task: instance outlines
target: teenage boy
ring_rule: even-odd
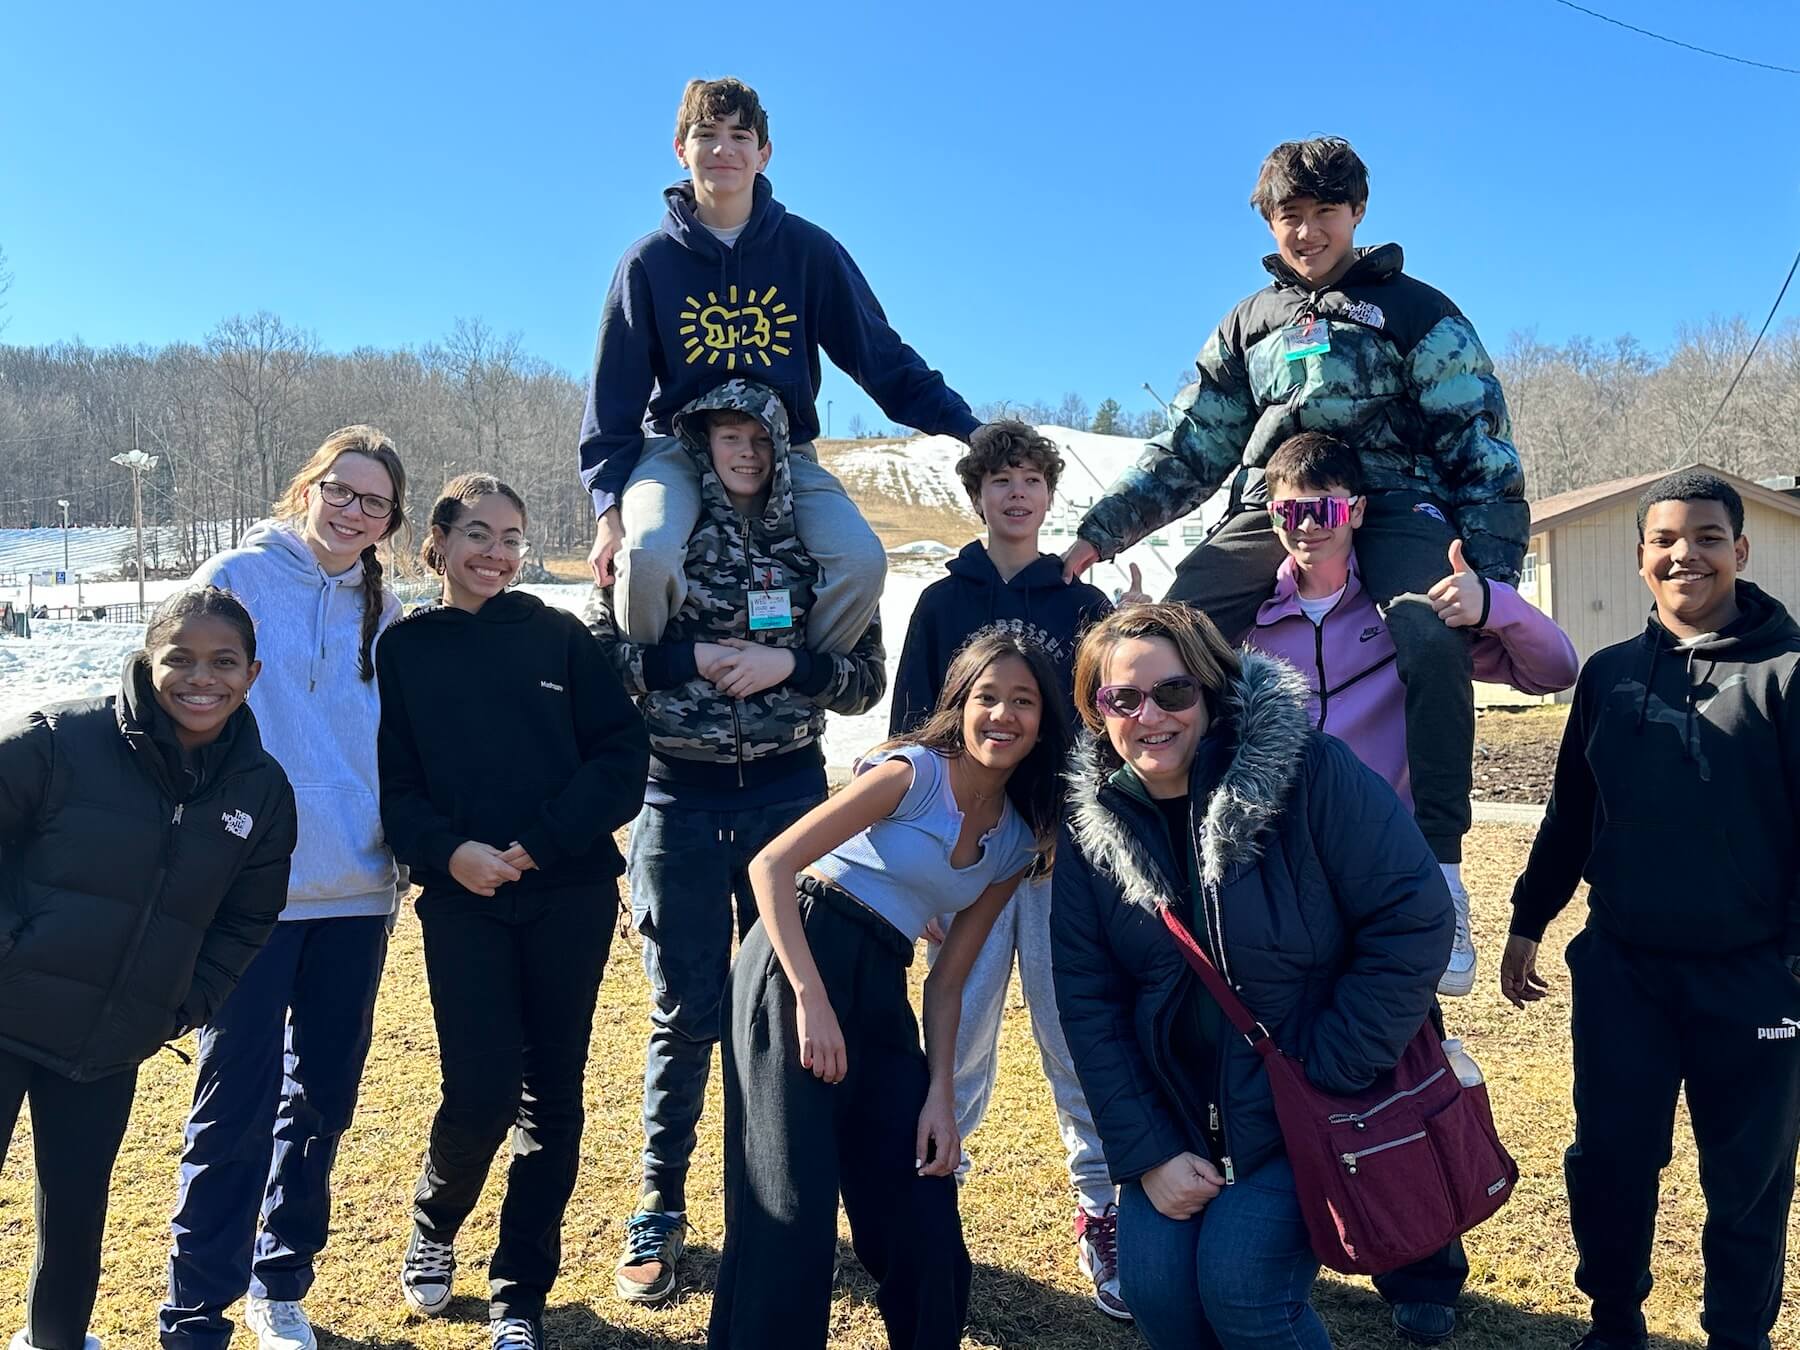
[[[1407,754],[1420,827],[1441,863],[1458,865],[1470,818],[1474,726],[1471,653],[1466,633],[1442,624],[1424,595],[1444,576],[1448,544],[1459,537],[1473,571],[1491,582],[1517,583],[1530,528],[1522,470],[1494,367],[1469,322],[1443,294],[1405,274],[1398,244],[1357,249],[1353,239],[1368,202],[1367,169],[1346,141],[1330,137],[1278,145],[1263,163],[1251,200],[1270,228],[1278,251],[1263,260],[1274,281],[1228,313],[1197,358],[1197,378],[1170,407],[1170,426],[1084,517],[1064,564],[1071,577],[1198,507],[1229,479],[1228,510],[1214,534],[1182,562],[1168,596],[1203,609],[1233,643],[1249,630],[1284,553],[1270,526],[1263,469],[1277,445],[1303,429],[1333,431],[1357,450],[1368,492],[1356,547],[1362,585],[1384,614],[1396,648],[1395,670],[1404,687]],[[1467,896],[1451,866],[1459,934],[1468,934]],[[1473,962],[1473,951],[1458,949],[1458,961]]]
[[[1103,593],[1087,583],[1063,584],[1060,558],[1040,552],[1039,535],[1064,465],[1056,444],[1030,426],[1011,420],[986,424],[976,431],[955,469],[986,532],[946,565],[949,575],[924,589],[914,610],[894,678],[889,733],[898,735],[925,720],[934,708],[952,655],[973,633],[999,622],[1039,644],[1048,654],[1060,680],[1064,717],[1072,715],[1072,666],[1080,631],[1113,608]],[[1043,1068],[1051,1088],[1077,1205],[1074,1223],[1080,1268],[1093,1281],[1095,1306],[1113,1319],[1131,1319],[1119,1292],[1116,1255],[1116,1193],[1063,1036],[1052,985],[1049,936],[1050,878],[1023,882],[980,951],[964,987],[954,1080],[958,1128],[965,1141],[980,1126],[997,1074],[997,1044],[1015,958]],[[965,1177],[970,1164],[966,1152],[957,1175]]]
[[[784,210],[763,174],[771,154],[767,116],[754,89],[734,79],[689,82],[678,110],[674,148],[689,176],[664,191],[666,210],[660,229],[632,244],[617,267],[604,306],[579,445],[580,472],[599,519],[590,560],[599,586],[617,582],[613,603],[621,632],[637,642],[655,643],[685,600],[683,558],[703,503],[691,461],[673,434],[671,415],[719,383],[739,374],[777,390],[787,408],[794,437],[791,468],[797,528],[821,572],[806,636],[813,651],[848,653],[876,613],[887,562],[881,544],[836,480],[815,461],[822,350],[896,422],[966,440],[978,422],[967,405],[893,330],[865,279],[843,247],[825,230]]]
[[[886,680],[879,621],[871,622],[847,656],[819,652],[807,624],[820,585],[821,565],[795,534],[792,454],[783,400],[769,387],[739,379],[723,383],[675,415],[671,426],[700,483],[701,515],[686,544],[684,600],[655,643],[634,643],[619,634],[615,590],[601,590],[593,628],[649,726],[651,763],[644,810],[632,828],[627,861],[632,908],[652,997],[652,1029],[645,1070],[643,1175],[639,1205],[630,1219],[614,1284],[621,1298],[652,1304],[672,1295],[687,1233],[685,1184],[720,1019],[732,944],[734,899],[739,937],[757,918],[746,869],[760,848],[827,795],[822,744],[826,711],[861,714],[880,699]]]
[[[1407,760],[1403,688],[1395,668],[1395,644],[1380,611],[1362,585],[1354,544],[1366,512],[1361,463],[1347,444],[1323,432],[1305,432],[1282,443],[1265,467],[1271,525],[1286,555],[1277,573],[1274,593],[1261,607],[1245,645],[1285,659],[1309,680],[1314,726],[1343,740],[1413,808]],[[1566,689],[1577,679],[1578,658],[1571,642],[1554,622],[1505,583],[1488,581],[1468,570],[1459,540],[1449,546],[1450,575],[1426,595],[1442,624],[1472,632],[1474,678],[1541,695]],[[1435,1344],[1455,1332],[1455,1303],[1469,1271],[1460,1240],[1430,1258],[1374,1279],[1401,1334],[1416,1343]],[[1440,994],[1467,995],[1474,985],[1474,962],[1456,956],[1473,950],[1464,934],[1440,983]],[[1457,909],[1459,924],[1466,910],[1466,896]]]
[[[1592,1301],[1592,1328],[1579,1350],[1642,1350],[1660,1170],[1670,1161],[1676,1099],[1685,1086],[1705,1197],[1703,1325],[1710,1350],[1766,1350],[1782,1297],[1784,1254],[1800,1124],[1800,709],[1794,698],[1800,630],[1781,603],[1739,576],[1750,558],[1741,497],[1718,476],[1687,470],[1658,480],[1639,500],[1637,563],[1655,603],[1643,635],[1594,653],[1578,678],[1545,817],[1514,893],[1511,932],[1502,960],[1501,992],[1520,1009],[1549,992],[1534,963],[1545,930],[1583,878],[1589,883],[1588,922],[1565,951],[1571,975],[1575,1140],[1564,1158],[1579,1285]]]

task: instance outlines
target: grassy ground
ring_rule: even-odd
[[[1570,1137],[1566,977],[1557,955],[1579,920],[1573,912],[1552,930],[1542,964],[1558,994],[1524,1016],[1500,1002],[1490,978],[1504,929],[1503,898],[1530,842],[1528,831],[1484,825],[1471,838],[1468,866],[1484,969],[1477,994],[1450,1006],[1450,1019],[1487,1070],[1502,1132],[1523,1168],[1517,1199],[1470,1239],[1473,1274],[1456,1345],[1464,1350],[1550,1350],[1568,1345],[1581,1331],[1559,1155]],[[493,1240],[499,1169],[459,1245],[464,1267],[450,1317],[434,1322],[408,1321],[395,1290],[409,1194],[436,1096],[435,1048],[416,921],[408,909],[395,933],[359,1115],[338,1162],[334,1237],[308,1303],[329,1349],[436,1350],[485,1344],[482,1264]],[[702,1127],[693,1186],[694,1250],[678,1301],[657,1311],[627,1307],[611,1295],[611,1273],[634,1188],[645,1018],[644,983],[633,939],[616,941],[595,1022],[582,1176],[566,1225],[564,1270],[548,1321],[553,1345],[646,1350],[702,1344],[722,1226],[717,1086]],[[977,1266],[967,1346],[1052,1350],[1139,1345],[1135,1332],[1114,1328],[1086,1303],[1070,1243],[1070,1203],[1047,1089],[1040,1077],[1025,1015],[1016,998],[1003,1034],[1001,1077],[988,1122],[970,1143],[977,1169],[962,1198],[965,1229]],[[135,1115],[115,1174],[106,1262],[94,1329],[112,1349],[152,1347],[189,1071],[165,1054],[144,1067]],[[1676,1162],[1666,1175],[1650,1319],[1664,1346],[1698,1346],[1700,1199],[1684,1122]],[[18,1327],[32,1239],[28,1133],[22,1129],[0,1183],[0,1265],[13,1272],[1,1290],[0,1328]],[[1316,1295],[1339,1347],[1391,1346],[1386,1316],[1364,1281],[1325,1279]],[[832,1321],[835,1347],[883,1346],[871,1288],[851,1262],[836,1297]],[[1775,1345],[1800,1345],[1800,1316],[1790,1311],[1775,1331]]]

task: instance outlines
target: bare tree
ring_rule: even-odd
[[[207,338],[215,375],[228,397],[229,414],[238,434],[240,456],[233,461],[234,500],[242,495],[242,451],[251,451],[260,479],[260,501],[273,501],[276,462],[280,452],[283,419],[295,405],[298,382],[315,355],[317,344],[311,334],[294,328],[266,310],[247,317],[238,314],[220,322]]]

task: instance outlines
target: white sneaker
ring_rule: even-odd
[[[1455,915],[1455,935],[1449,962],[1437,986],[1439,994],[1448,997],[1462,997],[1471,993],[1475,984],[1478,956],[1472,940],[1470,926],[1470,896],[1459,878],[1447,877]]]
[[[490,1350],[543,1350],[542,1330],[538,1323],[524,1318],[508,1317],[490,1321]]]
[[[14,1335],[11,1341],[9,1350],[38,1350],[29,1340],[26,1330],[21,1330]],[[97,1337],[90,1334],[85,1337],[84,1350],[103,1350],[102,1343]]]
[[[1109,1204],[1097,1214],[1078,1205],[1075,1217],[1079,1269],[1094,1284],[1093,1304],[1108,1317],[1121,1322],[1131,1322],[1133,1317],[1120,1292],[1117,1256],[1117,1204]]]
[[[436,1316],[446,1310],[452,1300],[456,1262],[452,1244],[438,1242],[424,1236],[416,1225],[412,1227],[402,1265],[400,1281],[404,1301],[411,1310],[423,1316]]]
[[[317,1350],[318,1343],[308,1318],[299,1302],[272,1300],[250,1295],[245,1299],[244,1324],[257,1335],[259,1350]]]

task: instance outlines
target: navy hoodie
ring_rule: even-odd
[[[1590,883],[1589,922],[1622,943],[1666,952],[1723,953],[1772,943],[1785,955],[1800,955],[1800,711],[1793,698],[1800,661],[1800,629],[1779,602],[1751,583],[1739,581],[1740,619],[1712,638],[1684,646],[1653,615],[1641,636],[1596,652],[1579,676],[1559,755],[1550,803],[1513,898],[1512,933],[1538,941],[1583,877]]]
[[[816,400],[821,378],[820,348],[895,421],[929,434],[949,434],[965,441],[978,423],[965,401],[892,329],[862,273],[841,245],[823,229],[785,210],[762,175],[757,176],[751,217],[733,247],[721,243],[695,215],[692,184],[684,179],[664,191],[667,210],[660,229],[631,245],[619,264],[605,300],[579,445],[581,479],[588,490],[619,496],[639,459],[646,434],[669,435],[672,415],[719,383],[738,375],[775,388],[788,410],[793,445],[808,444],[820,434]]]
[[[918,725],[932,713],[954,652],[976,631],[1000,622],[1045,648],[1058,674],[1065,709],[1073,706],[1072,675],[1077,640],[1088,625],[1109,613],[1113,606],[1101,590],[1085,582],[1063,583],[1061,558],[1044,553],[1008,581],[1002,581],[981,540],[971,541],[946,567],[949,575],[924,589],[914,610],[894,678],[890,714],[890,734],[897,735]]]

